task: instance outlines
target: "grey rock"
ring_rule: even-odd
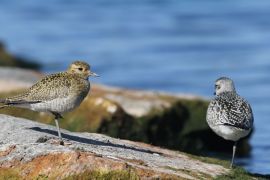
[[[57,132],[55,127],[53,126],[31,121],[30,120],[4,115],[0,115],[0,125],[1,129],[0,136],[0,167],[6,167],[13,161],[17,160],[23,163],[29,162],[38,157],[50,154],[59,153],[67,153],[79,151],[92,153],[99,157],[122,163],[126,163],[135,168],[148,169],[161,173],[175,175],[182,178],[195,179],[191,174],[205,174],[212,177],[230,172],[229,170],[219,165],[206,163],[190,157],[181,153],[160,148],[141,143],[112,138],[101,134],[89,133],[80,133],[72,132],[62,129],[65,146],[59,145],[57,142]],[[144,162],[140,164],[133,163],[134,160]],[[7,150],[11,148],[13,150]]]

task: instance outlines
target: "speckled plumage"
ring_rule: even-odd
[[[224,92],[216,97],[210,102],[207,113],[207,122],[212,125],[210,126],[221,125],[226,125],[245,130],[248,130],[252,128],[253,120],[253,116],[251,108],[247,101],[234,92]]]
[[[81,67],[85,68],[85,71],[89,71],[90,67],[87,63],[77,61],[72,63],[70,67],[67,71],[49,75],[45,77],[35,84],[29,89],[25,92],[16,96],[7,98],[4,100],[2,100],[3,103],[10,106],[16,106],[29,108],[33,110],[42,111],[47,111],[61,113],[71,110],[80,104],[80,103],[88,93],[90,88],[90,84],[88,80],[88,74],[84,72],[81,73],[73,71],[72,66],[76,64],[76,67]],[[75,101],[73,102],[78,102],[73,108],[67,107],[65,109],[65,104],[67,103],[65,99]],[[57,111],[57,108],[50,107],[50,104],[54,100],[57,100],[57,104],[51,105],[55,106],[56,105],[62,106],[61,110]],[[46,108],[42,109],[42,104],[49,104]],[[39,106],[41,108],[36,109],[35,106]]]
[[[84,79],[77,75],[72,73],[64,72],[55,74],[49,75],[45,77],[40,81],[34,85],[28,90],[24,93],[20,95],[13,97],[7,98],[5,102],[7,105],[11,105],[28,108],[37,111],[54,112],[61,113],[69,111],[77,107],[84,98],[88,93],[90,88],[90,84],[88,80]],[[71,102],[74,106],[70,105]]]
[[[247,101],[236,93],[233,81],[230,78],[223,77],[216,80],[215,89],[216,98],[212,99],[208,107],[206,119],[209,126],[216,134],[222,137],[227,140],[230,140],[236,142],[240,139],[248,135],[253,127],[253,115],[251,107]],[[236,145],[235,143],[233,154],[232,163],[231,165],[232,167]]]
[[[90,89],[90,84],[88,80],[89,76],[97,76],[96,74],[90,71],[90,67],[87,63],[80,61],[74,61],[69,67],[67,71],[49,75],[45,77],[35,84],[30,88],[23,93],[13,97],[9,97],[0,101],[0,103],[5,104],[1,107],[14,106],[18,107],[27,108],[35,111],[50,112],[56,116],[56,119],[60,118],[62,113],[70,111],[79,106],[88,93]]]

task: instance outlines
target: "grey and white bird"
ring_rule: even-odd
[[[89,76],[98,76],[98,75],[90,71],[90,65],[85,62],[81,61],[75,61],[68,67],[67,71],[49,75],[45,77],[28,89],[23,93],[13,97],[9,97],[5,99],[1,99],[0,102],[4,104],[0,108],[8,107],[11,106],[32,109],[31,110],[43,112],[48,112],[52,113],[55,117],[55,121],[60,141],[60,144],[63,144],[62,138],[60,130],[58,123],[58,119],[62,118],[62,113],[70,111],[74,109],[80,105],[83,100],[87,95],[90,89],[90,84],[88,80]]]
[[[215,97],[211,101],[208,107],[206,118],[207,123],[214,132],[226,140],[234,141],[232,158],[230,167],[232,167],[234,162],[234,158],[236,150],[237,142],[240,139],[247,136],[251,131],[253,127],[253,115],[251,107],[249,103],[245,99],[238,95],[235,89],[234,82],[229,78],[225,77],[221,77],[215,81]]]

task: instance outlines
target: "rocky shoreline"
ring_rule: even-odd
[[[208,100],[198,96],[181,94],[170,94],[162,92],[156,92],[124,89],[116,87],[94,84],[90,93],[78,109],[64,115],[64,119],[60,123],[60,127],[68,130],[63,130],[65,140],[69,145],[62,147],[56,143],[56,133],[54,127],[46,124],[54,125],[54,121],[51,115],[18,108],[6,108],[0,110],[0,114],[6,114],[11,116],[0,115],[0,123],[3,130],[0,134],[1,138],[0,149],[0,177],[12,177],[19,179],[40,178],[49,179],[57,177],[61,179],[72,179],[90,177],[115,179],[115,177],[122,177],[119,179],[133,179],[156,178],[182,179],[215,178],[222,179],[238,177],[249,178],[264,177],[257,175],[252,175],[240,168],[229,170],[229,162],[204,157],[211,152],[216,152],[230,156],[232,144],[215,135],[209,128],[205,121],[205,115],[208,104]],[[0,67],[0,98],[17,94],[30,86],[43,76],[40,72],[11,67]],[[237,152],[239,156],[248,156],[251,150],[248,138],[240,142]],[[73,133],[69,131],[75,131],[84,133]],[[67,168],[69,173],[64,173]]]
[[[74,131],[92,132],[105,134],[114,137],[144,142],[163,147],[182,151],[195,154],[207,154],[207,152],[219,152],[231,154],[231,142],[226,141],[214,134],[207,125],[205,119],[205,115],[208,104],[208,100],[198,96],[181,94],[175,95],[162,92],[156,92],[136,90],[131,90],[107,86],[103,85],[93,84],[90,93],[80,107],[73,111],[64,115],[65,119],[59,123],[62,128]],[[30,86],[43,76],[39,73],[22,69],[4,68],[0,68],[0,93],[0,97],[6,97],[17,93]],[[22,117],[49,124],[54,124],[52,117],[43,113],[34,112],[24,109],[7,108],[0,111],[2,113],[18,117]],[[251,150],[247,139],[240,142],[238,150],[238,155],[243,156],[247,156]]]
[[[222,167],[223,166],[204,162],[188,156],[179,152],[172,151],[156,147],[142,143],[133,142],[126,140],[115,139],[104,135],[91,133],[73,133],[63,129],[63,135],[66,146],[59,145],[56,134],[57,134],[55,127],[19,118],[4,115],[0,115],[0,125],[2,128],[0,135],[1,139],[0,152],[0,162],[1,172],[3,169],[15,172],[16,176],[28,179],[34,179],[40,177],[45,177],[49,179],[60,179],[88,171],[104,171],[102,172],[114,171],[123,173],[128,172],[129,175],[135,179],[140,178],[160,178],[181,179],[208,178],[215,177],[228,173],[229,169]]]

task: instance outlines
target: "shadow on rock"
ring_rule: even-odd
[[[65,138],[72,141],[75,141],[79,143],[89,144],[93,145],[104,146],[108,146],[118,148],[127,149],[140,152],[153,154],[154,153],[161,155],[162,155],[162,153],[148,150],[145,149],[141,149],[124,145],[116,144],[112,143],[108,141],[109,142],[104,142],[96,140],[94,140],[82,137],[75,136],[63,133],[61,133],[63,138]],[[43,129],[39,127],[31,127],[33,128],[28,128],[35,131],[46,133],[49,134],[56,136],[58,136],[58,135],[57,131],[52,130],[48,129]]]

